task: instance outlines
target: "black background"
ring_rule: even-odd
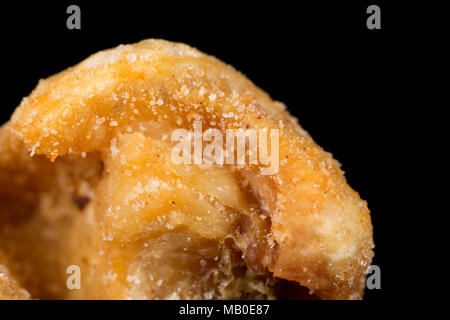
[[[398,89],[397,76],[401,71],[402,45],[411,32],[402,22],[403,8],[380,1],[345,1],[245,2],[172,2],[148,1],[94,2],[68,1],[26,3],[18,1],[2,8],[1,27],[2,77],[7,84],[2,87],[1,123],[6,122],[22,98],[30,93],[38,81],[79,62],[92,53],[124,43],[132,43],[147,38],[159,38],[187,43],[232,65],[246,75],[275,99],[285,103],[292,114],[298,117],[300,123],[324,149],[331,152],[342,164],[350,185],[367,201],[372,212],[376,249],[373,263],[381,267],[382,290],[366,291],[365,299],[370,302],[391,299],[396,296],[395,287],[402,277],[394,263],[397,257],[396,250],[402,244],[394,238],[395,225],[392,206],[395,201],[395,190],[400,178],[396,171],[397,162],[391,152],[398,147],[402,133],[400,115],[405,112],[404,106],[396,101],[392,93]],[[382,30],[367,30],[366,25],[366,7],[371,4],[378,4],[381,8]],[[81,6],[81,30],[68,30],[66,26],[66,9],[71,3]]]

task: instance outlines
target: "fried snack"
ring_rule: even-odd
[[[30,299],[30,294],[24,289],[19,285],[15,278],[11,275],[9,270],[4,264],[6,259],[0,250],[0,300],[23,300]]]
[[[40,82],[36,89],[17,108],[10,121],[0,131],[0,197],[5,205],[0,214],[0,246],[8,255],[20,280],[35,298],[88,299],[247,299],[300,298],[305,287],[321,299],[361,299],[365,285],[365,275],[373,255],[372,227],[366,203],[348,186],[338,164],[329,153],[324,152],[286,111],[282,103],[276,102],[233,68],[188,46],[160,40],[148,40],[100,52],[77,65]],[[279,129],[279,171],[272,175],[261,175],[262,164],[216,165],[175,164],[170,157],[174,144],[170,138],[174,130],[181,128],[193,131],[194,121],[201,121],[204,129],[215,128],[223,132],[227,129]],[[81,290],[67,290],[65,269],[70,265],[79,265],[81,270]]]
[[[69,155],[61,158],[52,163],[45,156],[37,155],[30,157],[30,153],[23,144],[9,129],[9,124],[5,124],[0,130],[0,247],[6,262],[0,262],[6,265],[13,273],[20,284],[30,292],[33,298],[49,299],[62,298],[67,293],[66,280],[67,276],[66,269],[71,261],[66,259],[69,246],[67,236],[71,231],[74,218],[79,215],[93,193],[93,189],[100,179],[102,171],[102,163],[99,155],[92,153],[83,159],[78,156]]]

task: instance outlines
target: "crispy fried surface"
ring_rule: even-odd
[[[23,300],[30,299],[30,294],[18,284],[17,280],[12,276],[8,268],[2,264],[6,263],[6,259],[3,253],[0,250],[0,300]]]
[[[178,298],[275,298],[278,278],[293,281],[314,291],[322,299],[359,299],[363,294],[366,270],[373,256],[372,228],[366,203],[348,185],[336,161],[319,147],[285,110],[285,106],[271,98],[230,66],[185,45],[158,40],[148,40],[97,53],[76,66],[40,82],[30,96],[24,99],[13,115],[11,121],[0,130],[0,195],[3,206],[0,216],[0,246],[10,256],[23,284],[37,298],[159,299]],[[261,175],[259,165],[219,166],[176,165],[170,159],[171,142],[167,138],[176,127],[193,131],[193,120],[202,120],[204,130],[215,127],[223,132],[228,128],[280,129],[279,153],[280,167],[276,175]],[[72,264],[81,265],[83,289],[70,291],[65,288],[65,267]]]
[[[98,182],[102,169],[102,163],[100,157],[95,154],[91,154],[84,159],[77,156],[65,156],[52,163],[44,156],[38,156],[30,157],[29,152],[15,135],[10,132],[8,123],[0,129],[0,197],[1,201],[0,222],[0,247],[8,261],[7,266],[14,274],[19,282],[36,298],[56,298],[61,297],[67,292],[65,271],[71,260],[67,253],[68,247],[67,234],[71,231],[73,220],[82,213],[79,200],[93,198],[93,190]]]

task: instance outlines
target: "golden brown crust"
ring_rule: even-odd
[[[5,265],[6,261],[6,258],[0,250],[0,300],[26,300],[30,299],[30,294],[26,290],[21,287],[17,281],[11,274],[9,270]]]
[[[33,155],[45,155],[53,160],[69,155],[84,156],[89,153],[99,153],[106,168],[96,192],[96,197],[87,210],[93,210],[94,219],[80,218],[80,229],[93,228],[98,237],[84,255],[91,253],[95,263],[85,265],[92,270],[98,270],[107,265],[114,271],[124,271],[130,261],[120,249],[125,243],[140,252],[141,239],[158,237],[147,230],[153,228],[155,234],[167,232],[167,237],[185,237],[183,228],[187,228],[211,251],[201,259],[214,261],[214,246],[223,245],[227,235],[232,234],[235,242],[244,255],[247,266],[273,273],[275,277],[295,281],[316,292],[319,297],[327,299],[361,299],[364,290],[365,274],[373,255],[372,227],[366,203],[348,185],[336,161],[319,147],[285,110],[284,105],[273,100],[233,68],[188,46],[160,40],[148,40],[132,45],[128,45],[97,53],[76,66],[41,82],[28,98],[24,99],[13,115],[9,126]],[[228,128],[280,129],[279,153],[280,167],[276,174],[264,176],[259,174],[260,165],[227,166],[210,168],[211,174],[235,191],[224,194],[207,184],[211,177],[200,168],[193,174],[183,166],[171,164],[167,152],[170,146],[164,136],[179,127],[193,130],[193,120],[202,120],[204,130],[214,127],[224,131]],[[166,193],[150,188],[143,193],[148,197],[159,196],[151,205],[141,201],[136,211],[136,202],[144,196],[135,192],[125,205],[123,199],[125,191],[149,179],[156,179],[158,186],[164,186],[184,207],[169,217],[171,225],[179,232],[177,236],[159,226],[154,226],[152,221],[169,210],[170,202]],[[190,217],[189,209],[200,208],[206,212],[215,206],[198,198],[206,194],[228,208],[250,218],[251,230],[240,237],[234,232],[239,215],[230,217],[217,208],[201,223]],[[118,276],[117,280],[85,285],[97,289],[108,284],[110,298],[124,298],[131,294],[127,277]],[[191,187],[196,192],[183,194],[182,190],[176,191],[178,178],[185,189]],[[146,297],[166,297],[174,293],[156,291]],[[71,241],[86,243],[86,236],[76,234]],[[105,232],[115,240],[105,244]],[[101,258],[92,252],[105,251]],[[268,215],[270,224],[266,225],[264,215]],[[238,182],[246,180],[245,188]],[[92,280],[99,276],[93,271]],[[166,250],[182,250],[172,247]]]
[[[92,196],[92,190],[96,185],[101,173],[101,161],[97,155],[91,154],[84,159],[77,156],[69,156],[63,157],[52,163],[44,156],[36,155],[30,158],[30,153],[19,139],[11,133],[8,123],[0,128],[0,199],[1,203],[0,214],[0,249],[9,263],[4,263],[23,286],[29,291],[33,298],[62,298],[67,290],[65,281],[67,276],[65,272],[71,261],[67,253],[68,249],[67,236],[71,229],[72,222],[81,212],[78,201]]]

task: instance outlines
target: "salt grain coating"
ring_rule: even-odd
[[[30,96],[24,99],[11,118],[0,130],[0,198],[3,206],[0,212],[0,248],[8,257],[9,267],[33,298],[93,299],[270,299],[278,297],[281,282],[294,281],[322,299],[362,299],[366,274],[373,255],[372,225],[367,204],[349,187],[337,162],[317,145],[288,112],[282,103],[273,101],[268,95],[231,67],[186,45],[159,40],[146,40],[133,45],[124,45],[95,54],[79,64],[40,82]],[[192,131],[195,120],[202,121],[203,129],[279,129],[279,171],[273,175],[260,175],[260,165],[177,165],[171,161],[171,133],[180,127]],[[67,290],[65,268],[74,264],[82,269],[82,290]]]

